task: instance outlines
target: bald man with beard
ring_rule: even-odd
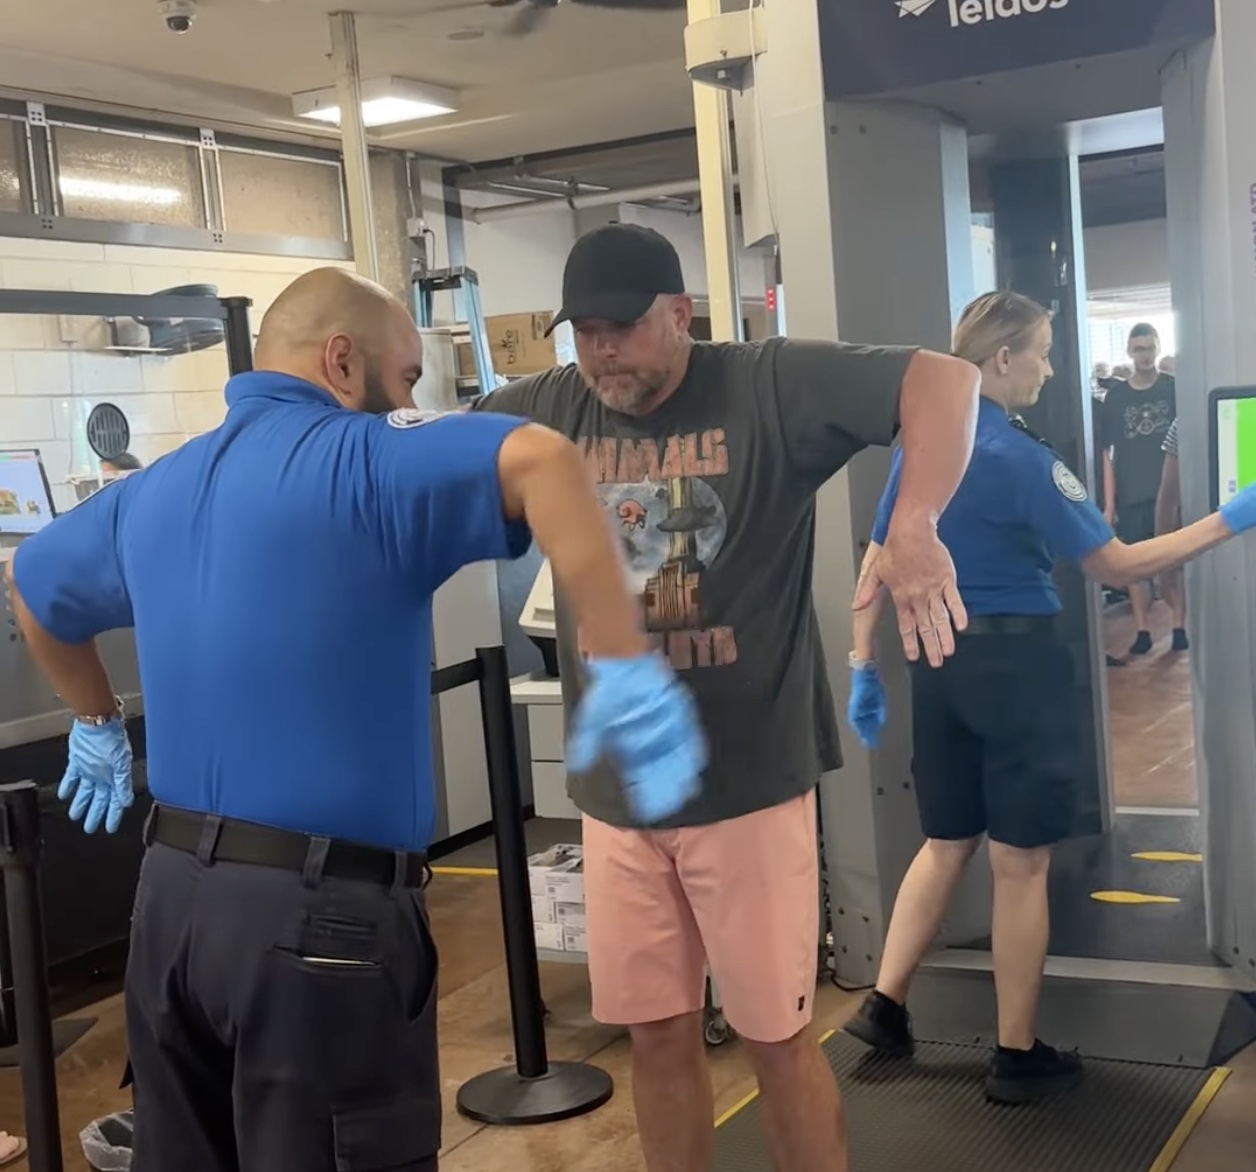
[[[436,1054],[436,953],[421,900],[435,815],[429,721],[432,593],[466,563],[522,555],[534,536],[578,614],[596,680],[575,723],[586,748],[624,763],[640,807],[666,818],[693,792],[705,754],[688,695],[647,645],[580,453],[557,434],[509,416],[427,415],[413,409],[411,391],[422,370],[422,342],[401,302],[365,280],[330,268],[305,275],[281,294],[262,322],[254,371],[229,381],[225,423],[149,467],[110,484],[23,544],[12,561],[13,603],[33,656],[75,717],[60,794],[87,832],[116,831],[132,801],[130,750],[123,715],[93,641],[108,629],[134,627],[145,703],[150,818],[133,922],[125,1001],[135,1100],[134,1172],[336,1172],[339,1168],[431,1172],[440,1146],[441,1091]]]

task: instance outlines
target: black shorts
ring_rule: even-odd
[[[927,838],[962,841],[987,833],[993,841],[1026,849],[1054,844],[1070,834],[1075,814],[1078,765],[1078,706],[1071,653],[1055,636],[1050,620],[1011,620],[1015,633],[972,633],[959,636],[955,654],[936,670],[923,662],[912,667],[913,774],[922,829]]]
[[[1124,544],[1135,544],[1156,537],[1156,506],[1154,500],[1122,506],[1118,511],[1115,528],[1118,537]]]

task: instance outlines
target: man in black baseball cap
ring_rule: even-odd
[[[589,232],[578,240],[569,256],[564,272],[562,308],[548,328],[552,331],[559,323],[598,319],[623,325],[634,324],[645,316],[659,295],[683,295],[686,291],[680,261],[675,249],[663,235],[649,228],[628,224],[612,224]]]
[[[862,447],[902,438],[903,474],[890,537],[855,602],[866,604],[886,585],[897,603],[906,652],[940,664],[965,620],[949,558],[934,526],[966,469],[975,424],[979,374],[963,360],[928,352],[775,338],[752,344],[691,341],[692,310],[674,247],[656,231],[614,223],[580,238],[566,263],[560,320],[573,322],[577,364],[523,379],[481,399],[475,408],[529,417],[582,445],[654,643],[684,678],[699,706],[711,753],[701,792],[662,824],[634,817],[617,760],[585,761],[575,744],[567,753],[570,795],[582,811],[587,945],[595,1018],[631,1029],[638,1126],[648,1172],[706,1172],[711,1159],[713,1107],[702,1041],[706,957],[728,1020],[751,1054],[763,1095],[763,1119],[773,1166],[795,1172],[846,1172],[845,1140],[836,1085],[810,1030],[819,931],[815,788],[819,775],[840,766],[836,718],[811,598],[816,491]],[[569,712],[586,680],[577,633],[559,600],[559,664]]]

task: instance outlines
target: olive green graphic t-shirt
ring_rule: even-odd
[[[632,586],[641,599],[646,629],[694,695],[710,745],[710,759],[701,794],[667,826],[704,825],[768,808],[806,792],[822,773],[841,765],[837,725],[811,593],[816,490],[865,445],[889,445],[896,431],[900,386],[913,349],[774,339],[761,343],[694,343],[687,372],[678,390],[648,417],[631,417],[608,409],[591,393],[574,365],[522,379],[478,401],[474,408],[523,416],[558,431],[580,445],[620,542]],[[613,825],[632,826],[618,779],[601,766],[569,781],[572,799],[584,813]],[[559,662],[568,713],[579,697],[581,671],[574,629],[558,593]]]

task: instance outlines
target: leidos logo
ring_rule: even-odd
[[[1066,8],[1070,0],[947,0],[951,27],[958,28],[964,25],[971,26],[999,19],[1006,19]],[[933,7],[937,0],[895,0],[901,17],[919,17]]]

